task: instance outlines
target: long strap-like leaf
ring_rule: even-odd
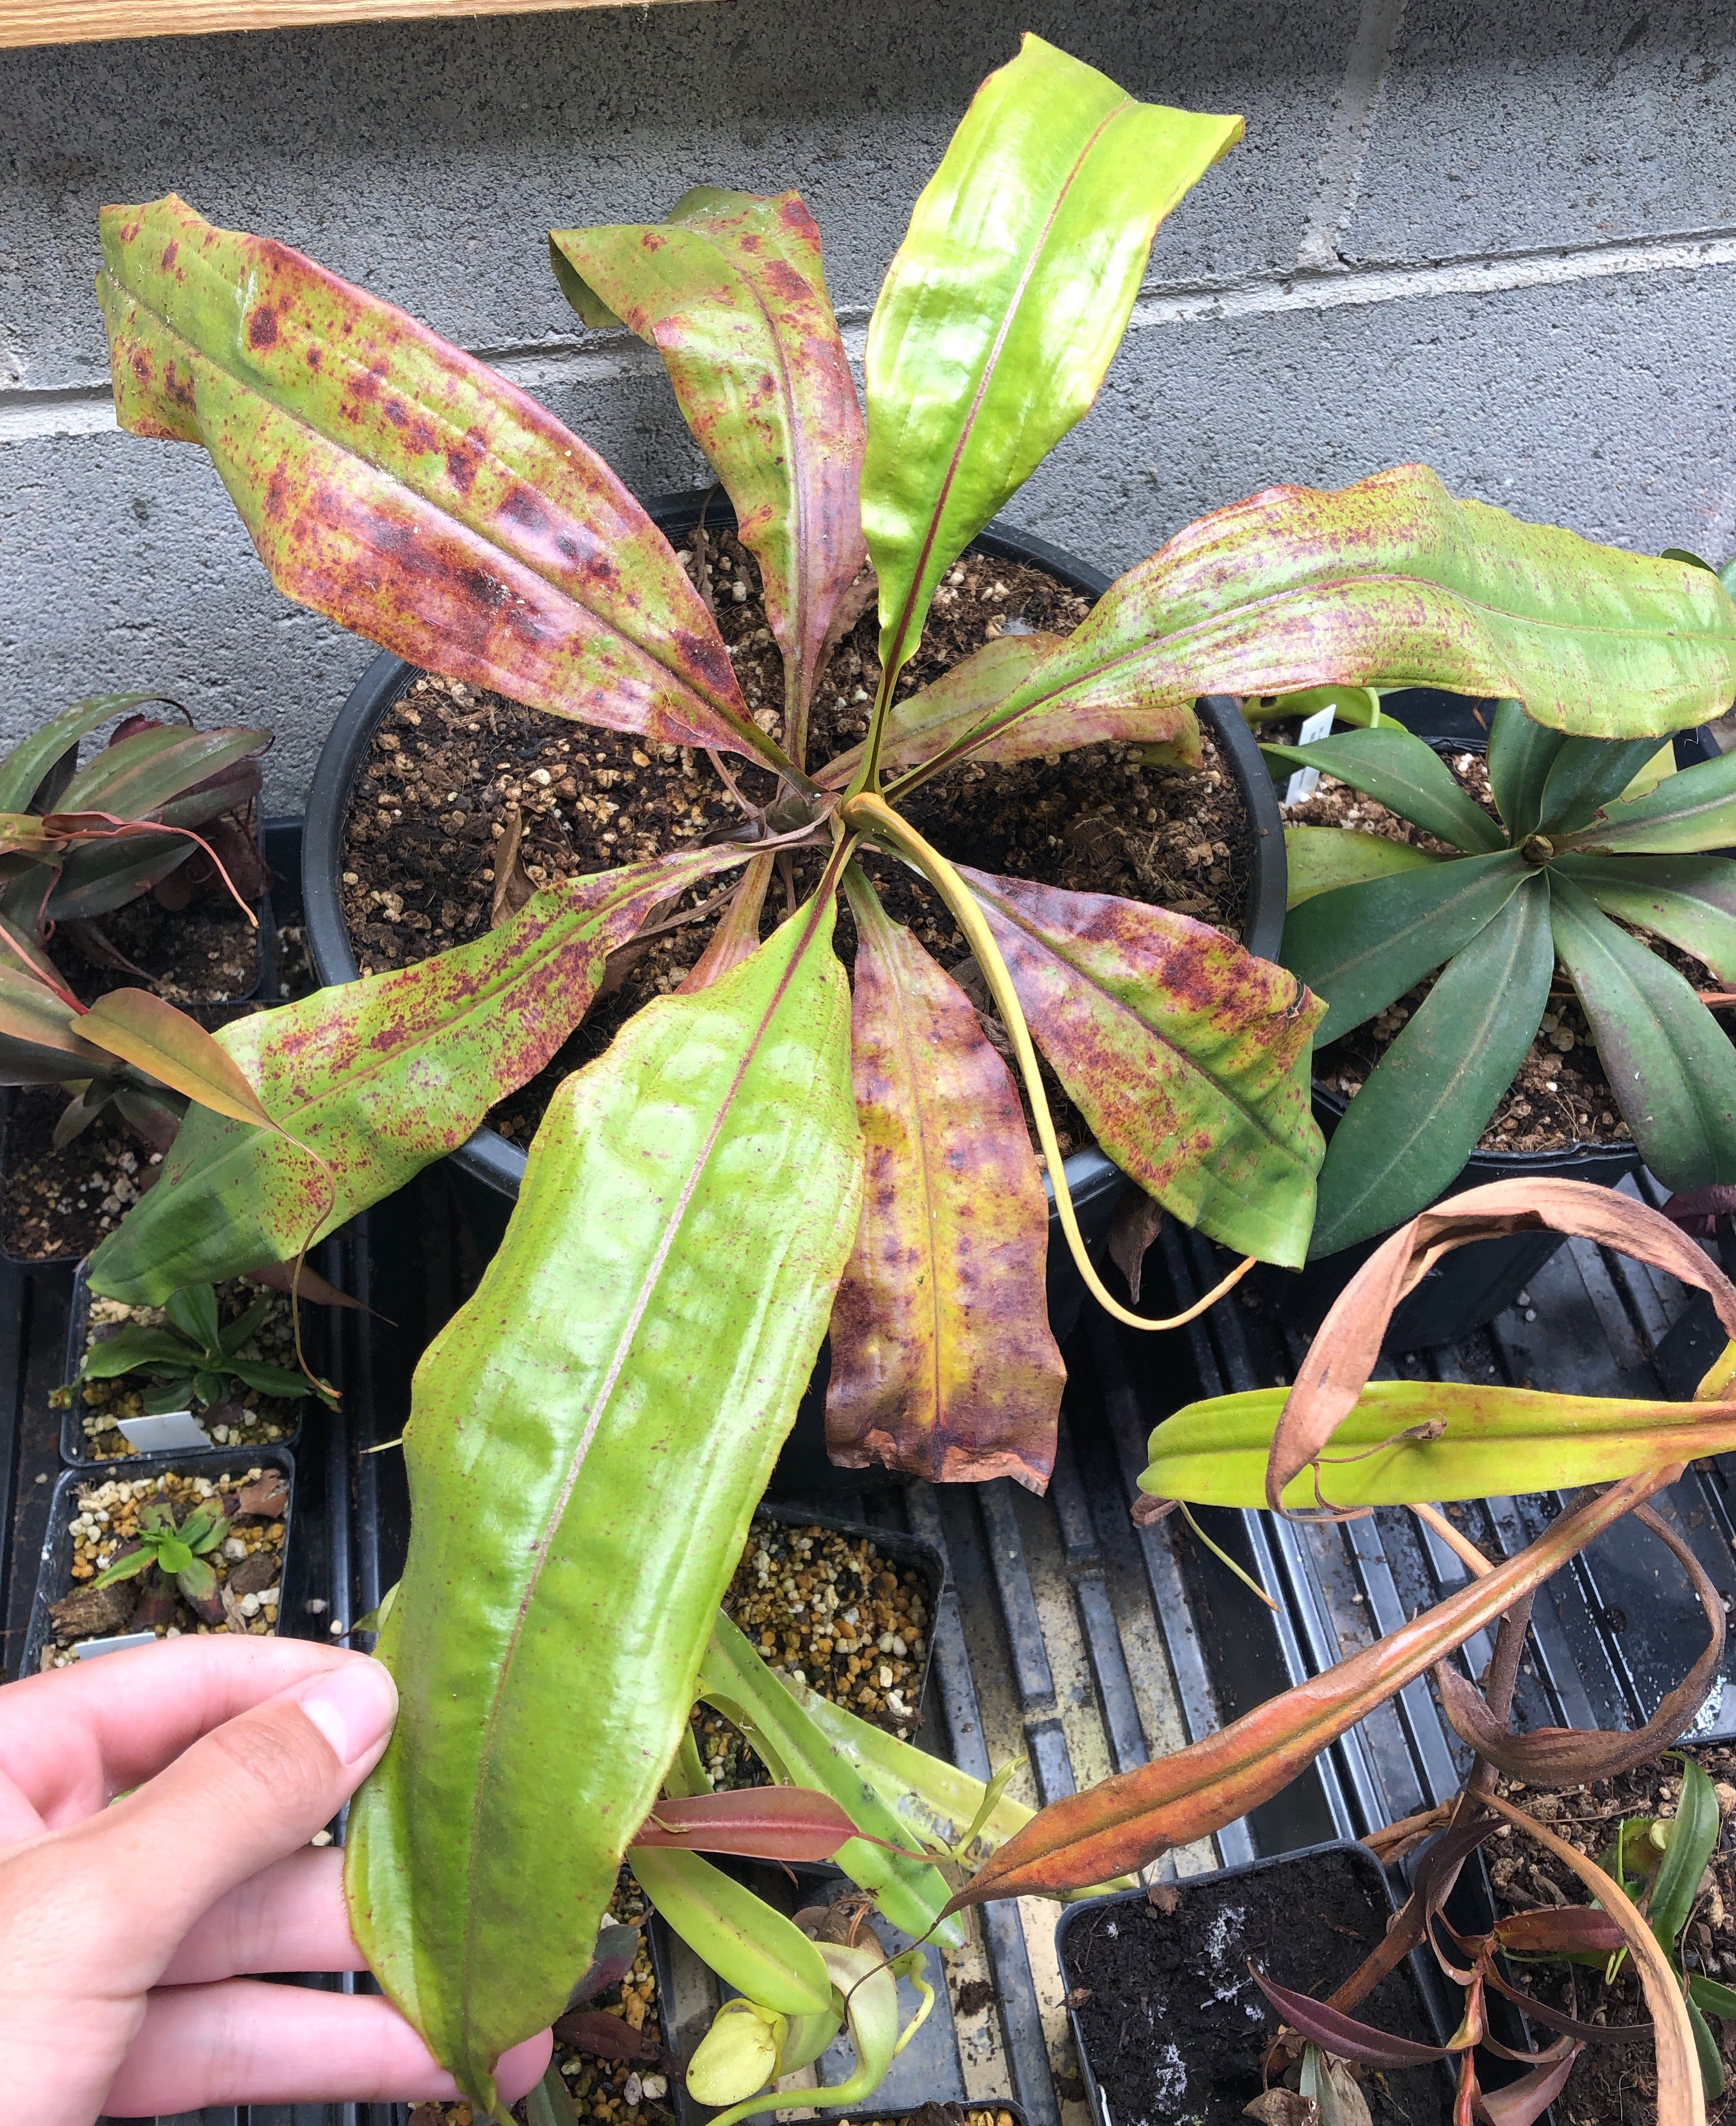
[[[136,1303],[157,1303],[177,1287],[293,1257],[315,1236],[382,1198],[471,1135],[492,1105],[547,1063],[590,1004],[608,952],[631,938],[652,905],[745,856],[744,850],[710,849],[565,881],[535,895],[509,924],[433,959],[328,990],[225,1028],[215,1038],[244,1067],[285,1136],[202,1113],[190,1116],[152,1188],[92,1258],[92,1289]],[[324,1172],[298,1146],[305,1145],[327,1163]]]
[[[1124,328],[1157,225],[1201,175],[1242,135],[1240,118],[1204,116],[1138,102],[1100,73],[1027,33],[1018,56],[983,83],[917,206],[876,304],[866,353],[868,439],[863,480],[863,522],[880,584],[884,696],[916,643],[941,573],[1090,405]]]
[[[860,1198],[859,1141],[848,1070],[848,985],[830,946],[830,895],[801,912],[750,960],[703,992],[655,1001],[632,1019],[603,1058],[566,1081],[544,1117],[506,1238],[473,1298],[422,1358],[405,1441],[413,1529],[404,1575],[379,1645],[400,1688],[401,1710],[389,1752],[354,1805],[346,1867],[352,1922],[374,1971],[473,2100],[493,2107],[494,2059],[557,2015],[591,1953],[625,1846],[654,1803],[691,1708],[702,1648],[820,1344]]]
[[[203,443],[280,589],[409,659],[556,712],[669,742],[711,746],[780,764],[778,749],[751,722],[714,623],[659,532],[601,459],[523,392],[396,309],[277,243],[215,228],[173,195],[146,206],[103,209],[99,294],[108,331],[117,418],[130,432]]]
[[[623,321],[661,353],[684,418],[735,503],[740,536],[760,565],[766,620],[784,656],[787,750],[803,764],[808,708],[832,614],[867,559],[860,522],[859,484],[864,431],[854,379],[825,288],[819,231],[798,195],[790,191],[773,198],[701,187],[685,194],[664,224],[570,229],[550,234],[556,278],[589,324]]]

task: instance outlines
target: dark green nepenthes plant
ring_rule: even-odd
[[[217,1297],[211,1285],[202,1283],[170,1295],[164,1302],[167,1325],[124,1324],[114,1335],[92,1344],[79,1369],[80,1380],[116,1379],[137,1372],[150,1382],[141,1394],[145,1415],[189,1408],[194,1401],[208,1406],[238,1393],[237,1383],[275,1397],[298,1397],[307,1392],[310,1382],[297,1371],[239,1355],[275,1305],[270,1297],[261,1297],[227,1325],[221,1322]]]
[[[194,1608],[204,1611],[217,1595],[217,1577],[208,1559],[227,1537],[229,1524],[219,1507],[201,1501],[178,1524],[172,1504],[158,1500],[144,1506],[139,1518],[139,1547],[116,1561],[90,1583],[93,1589],[102,1589],[156,1568],[165,1582],[173,1582]]]
[[[1616,1103],[1646,1163],[1672,1188],[1683,1191],[1736,1180],[1736,1051],[1689,981],[1635,931],[1663,938],[1706,963],[1722,982],[1736,980],[1736,862],[1711,853],[1736,844],[1736,754],[1652,780],[1656,740],[1568,737],[1528,719],[1517,701],[1504,700],[1491,720],[1486,760],[1497,819],[1473,801],[1428,744],[1389,721],[1303,746],[1266,746],[1275,763],[1315,766],[1379,801],[1448,846],[1432,851],[1348,828],[1289,828],[1285,839],[1298,856],[1281,958],[1328,1008],[1314,1037],[1322,1046],[1379,1015],[1432,973],[1434,985],[1351,1101],[1327,1150],[1311,1254],[1324,1255],[1401,1222],[1445,1188],[1460,1171],[1527,1054],[1559,984],[1577,994]]]
[[[921,873],[970,943],[1029,1094],[1062,1228],[1090,1289],[1126,1320],[1084,1254],[1035,1061],[1038,1043],[1105,1150],[1166,1208],[1245,1255],[1295,1264],[1305,1251],[1319,1150],[1306,1084],[1314,1004],[1292,976],[1162,909],[957,869],[911,828],[900,801],[956,761],[1015,760],[1111,739],[1166,744],[1198,759],[1197,698],[1414,679],[1521,698],[1542,722],[1628,735],[1677,729],[1736,688],[1736,607],[1704,570],[1615,553],[1450,497],[1426,468],[1404,467],[1335,495],[1275,489],[1191,527],[1119,579],[1073,635],[1001,638],[920,693],[897,692],[944,572],[1090,406],[1127,322],[1156,227],[1242,125],[1145,104],[1034,37],[982,87],[915,210],[870,323],[863,423],[807,212],[795,194],[688,193],[667,223],[557,231],[562,281],[589,316],[618,318],[656,345],[758,566],[787,681],[777,735],[750,715],[712,615],[665,541],[596,453],[485,366],[281,245],[213,228],[177,199],[104,211],[101,291],[121,426],[206,446],[280,588],[417,663],[563,716],[742,759],[769,772],[778,794],[744,809],[742,839],[551,886],[485,938],[225,1028],[215,1044],[256,1103],[192,1111],[155,1186],[92,1262],[92,1288],[135,1302],[296,1252],[456,1145],[556,1053],[595,996],[607,957],[688,891],[739,869],[712,945],[679,992],[650,1004],[548,1106],[505,1240],[473,1298],[423,1357],[404,1443],[414,1519],[404,1585],[380,1636],[403,1706],[390,1751],[353,1811],[347,1870],[356,1931],[383,1984],[476,2103],[492,2105],[497,2056],[556,2015],[589,1953],[623,1851],[675,1760],[716,1608],[826,1331],[834,1456],[935,1476],[1048,1479],[1063,1374],[1041,1288],[1048,1207],[1013,1083],[963,991],[885,911],[856,855],[873,849]],[[813,685],[867,558],[878,589],[881,665],[865,740],[830,763],[809,758]],[[763,944],[760,912],[778,852],[812,849],[817,887]],[[838,895],[856,919],[853,984],[831,947]],[[210,1058],[175,1081],[197,1100]]]

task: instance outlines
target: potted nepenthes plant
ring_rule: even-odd
[[[68,1022],[106,992],[143,981],[165,999],[187,1006],[249,994],[258,976],[258,925],[252,908],[264,885],[253,810],[269,732],[234,729],[206,731],[144,711],[185,712],[157,695],[92,697],[49,720],[0,760],[0,1083],[19,1089],[10,1096],[0,1165],[0,1247],[17,1260],[69,1259],[82,1254],[116,1223],[151,1155],[171,1141],[182,1103],[138,1079],[93,1067],[88,1046],[64,1032]],[[116,728],[81,766],[80,744],[106,723]]]
[[[524,395],[406,318],[277,244],[215,229],[176,199],[104,211],[101,289],[122,427],[206,447],[279,585],[430,673],[693,759],[717,754],[742,793],[732,824],[606,870],[539,882],[500,820],[498,923],[463,943],[255,1018],[163,1062],[195,1104],[152,1191],[90,1264],[92,1289],[134,1302],[300,1251],[459,1144],[561,1049],[624,952],[721,893],[704,953],[553,1092],[532,1144],[512,1220],[475,1294],[423,1355],[404,1443],[414,1517],[405,1575],[379,1640],[403,1708],[390,1750],[352,1810],[347,1869],[354,1925],[378,1977],[476,2102],[490,2105],[499,2053],[557,2014],[589,1954],[625,1850],[676,1760],[719,1596],[829,1325],[835,1453],[938,1477],[1048,1476],[1062,1372],[1041,1297],[1048,1207],[1009,1052],[1081,1277],[1122,1320],[1081,1244],[1035,1045],[1100,1146],[1159,1203],[1251,1259],[1301,1259],[1319,1150],[1306,1080],[1315,1000],[1212,926],[1152,905],[954,864],[913,824],[913,801],[942,776],[1102,743],[1199,758],[1198,698],[1414,678],[1516,697],[1552,727],[1662,733],[1701,720],[1736,672],[1736,609],[1704,571],[1606,550],[1450,497],[1426,468],[1404,467],[1333,495],[1275,489],[1191,527],[1123,577],[1058,640],[1004,636],[912,695],[897,687],[970,541],[1090,404],[1126,321],[1156,225],[1241,126],[1138,103],[1097,73],[1032,38],[975,98],[891,266],[868,335],[865,435],[801,201],[692,194],[665,225],[562,232],[556,246],[575,286],[656,342],[731,500],[783,665],[779,700],[751,706],[691,549],[688,569],[600,459]],[[880,625],[861,730],[829,763],[807,745],[816,673],[868,555]],[[975,962],[955,980],[895,914],[891,881],[910,874],[945,914]],[[852,984],[833,945],[844,906],[855,936]]]
[[[1265,748],[1286,768],[1306,761],[1361,796],[1357,817],[1379,824],[1292,824],[1285,832],[1294,859],[1282,958],[1328,1007],[1315,1035],[1317,1091],[1336,1117],[1323,1168],[1311,1256],[1331,1256],[1397,1224],[1447,1189],[1479,1148],[1520,1169],[1541,1122],[1561,1124],[1540,1168],[1601,1143],[1611,1179],[1639,1160],[1680,1192],[1736,1179],[1736,1051],[1706,1006],[1736,974],[1736,862],[1714,853],[1736,843],[1736,759],[1727,756],[1668,773],[1654,741],[1564,737],[1529,720],[1514,700],[1493,706],[1485,758],[1453,747],[1444,754],[1391,720],[1301,746]]]
[[[1644,1504],[1700,1454],[1722,1453],[1736,1432],[1736,1339],[1729,1342],[1688,1405],[1568,1396],[1503,1387],[1371,1378],[1390,1313],[1443,1253],[1501,1235],[1544,1229],[1592,1237],[1705,1290],[1727,1338],[1736,1330],[1736,1287],[1659,1212],[1591,1184],[1539,1179],[1473,1189],[1414,1219],[1382,1245],[1350,1282],[1317,1336],[1294,1386],[1222,1396],[1184,1409],[1155,1428],[1142,1485],[1155,1514],[1175,1501],[1348,1519],[1384,1505],[1422,1515],[1470,1568],[1465,1587],[1388,1636],[1190,1746],[1043,1809],[992,1853],[953,1900],[955,1909],[996,1897],[1074,1892],[1086,1878],[1138,1868],[1270,1798],[1349,1726],[1426,1670],[1473,1764],[1458,1797],[1369,1840],[1389,1860],[1415,1854],[1412,1893],[1392,1924],[1348,1921],[1335,1943],[1298,1942],[1298,1915],[1336,1919],[1317,1852],[1279,1863],[1289,1881],[1245,1887],[1235,1871],[1085,1908],[1063,1923],[1062,1950],[1080,2038],[1099,2088],[1121,2086],[1128,2069],[1201,2070],[1201,2116],[1223,2116],[1222,2098],[1251,2072],[1240,2022],[1197,2011],[1202,1961],[1251,2023],[1261,1994],[1282,2026],[1264,2053],[1256,2119],[1332,2117],[1346,2079],[1379,2069],[1365,2099],[1377,2119],[1404,2075],[1447,2060],[1459,2077],[1454,2117],[1530,2125],[1560,2093],[1584,2048],[1648,2035],[1654,2049],[1658,2119],[1669,2126],[1700,2126],[1722,2071],[1705,2017],[1722,2018],[1736,1997],[1686,1962],[1682,1936],[1706,1859],[1705,1796],[1684,1782],[1684,1829],[1652,1840],[1649,1855],[1612,1821],[1617,1864],[1606,1868],[1499,1790],[1502,1775],[1517,1795],[1611,1779],[1650,1760],[1691,1727],[1720,1672],[1726,1620],[1720,1596],[1686,1542]],[[1644,1725],[1625,1733],[1510,1729],[1511,1703],[1534,1595],[1560,1565],[1630,1513],[1672,1554],[1701,1599],[1709,1632],[1705,1648]],[[1514,1991],[1505,1957],[1630,1958],[1648,2022],[1614,2029],[1563,2008],[1535,1983],[1518,2000],[1542,2041],[1504,2056],[1521,2075],[1501,2090],[1483,2088],[1487,1995]],[[1590,1892],[1597,1907],[1516,1912],[1474,1936],[1452,1933],[1445,1903],[1465,1861],[1503,1826],[1533,1841]],[[1597,1485],[1525,1551],[1497,1565],[1483,1556],[1435,1502]],[[1449,1983],[1466,1991],[1464,2021],[1443,2043],[1394,1978],[1417,1949],[1433,1948]],[[1475,1685],[1449,1659],[1473,1630],[1498,1622],[1493,1660]],[[1165,1975],[1180,1968],[1186,2012],[1166,2029]],[[1348,1970],[1342,1933],[1363,1939],[1368,1953]],[[1177,1967],[1179,1939],[1202,1943],[1204,1956]]]

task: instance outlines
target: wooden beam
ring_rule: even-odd
[[[165,35],[431,18],[452,18],[644,3],[644,0],[0,0],[0,48]]]

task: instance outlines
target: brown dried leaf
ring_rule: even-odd
[[[523,831],[523,815],[515,806],[507,810],[504,834],[495,850],[494,876],[491,903],[490,928],[498,928],[518,914],[537,890],[522,861],[521,849]]]
[[[1125,1192],[1114,1212],[1107,1242],[1109,1254],[1126,1279],[1130,1303],[1137,1305],[1141,1294],[1143,1257],[1157,1239],[1163,1216],[1161,1206],[1143,1192],[1137,1189]]]

